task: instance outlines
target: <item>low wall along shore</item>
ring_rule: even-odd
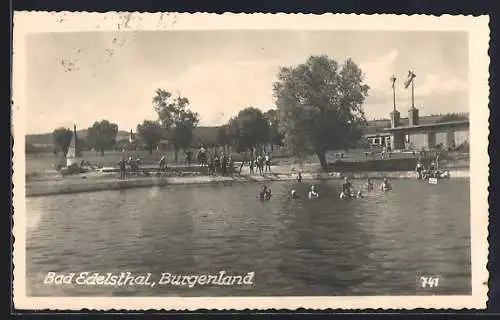
[[[26,184],[26,197],[74,193],[110,190],[118,190],[159,186],[186,184],[203,184],[245,182],[288,181],[296,179],[297,173],[275,173],[261,175],[209,176],[205,175],[201,176],[169,177],[132,177],[126,180],[120,180],[115,176],[94,179],[83,176],[78,179],[71,179],[55,181],[28,181]],[[394,179],[415,179],[415,171],[394,171],[392,172],[356,172],[302,173],[302,180],[309,180],[340,179],[346,176],[352,179],[366,179],[370,177],[374,179],[381,179],[385,178]],[[463,169],[461,170],[450,170],[450,178],[469,178],[469,169]]]

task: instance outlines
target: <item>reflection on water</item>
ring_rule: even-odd
[[[417,286],[417,275],[439,275],[439,288],[432,290],[433,294],[471,294],[470,275],[469,180],[448,180],[432,185],[410,180],[392,181],[394,190],[387,193],[375,191],[358,200],[339,200],[339,181],[316,182],[320,199],[309,200],[305,197],[310,184],[299,185],[291,182],[276,182],[269,185],[273,192],[273,200],[263,203],[257,200],[259,184],[240,184],[209,186],[177,186],[31,198],[27,198],[27,290],[30,295],[179,295],[187,296],[236,295],[400,295],[430,294]],[[46,272],[119,272],[123,271],[161,273],[217,273],[221,270],[236,274],[255,272],[254,284],[250,286],[196,286],[192,288],[170,286],[115,288],[48,286],[42,284]],[[302,198],[288,201],[287,193],[293,186]]]

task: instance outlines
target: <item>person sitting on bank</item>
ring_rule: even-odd
[[[432,177],[437,178],[437,165],[435,160],[432,160],[429,167],[429,176]]]
[[[382,184],[380,186],[381,191],[388,191],[392,190],[392,187],[388,181],[388,179],[386,178],[384,178]]]
[[[310,199],[314,198],[318,198],[319,196],[320,195],[316,192],[315,187],[316,186],[312,185],[308,194],[308,198]]]
[[[373,185],[372,178],[368,178],[365,186],[368,192],[369,191],[373,191]]]

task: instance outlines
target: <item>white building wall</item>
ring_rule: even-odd
[[[447,147],[447,132],[436,132],[435,136],[436,141],[436,145],[442,144],[445,147]]]
[[[454,140],[455,144],[457,147],[463,143],[467,141],[469,141],[469,130],[460,130],[454,132]]]
[[[413,147],[414,148],[419,150],[423,148],[426,149],[428,148],[428,134],[426,133],[411,133],[413,134],[409,134],[409,141],[410,143]]]

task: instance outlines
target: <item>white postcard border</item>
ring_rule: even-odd
[[[486,307],[488,272],[486,268],[488,253],[488,194],[489,158],[488,154],[489,114],[488,104],[489,32],[487,16],[474,17],[470,16],[381,15],[327,14],[321,15],[287,14],[237,14],[227,13],[222,15],[201,13],[192,14],[178,13],[138,13],[36,12],[14,12],[13,45],[13,82],[12,133],[14,138],[13,173],[13,195],[14,217],[13,235],[15,239],[13,256],[14,270],[14,304],[17,309],[77,310],[81,309],[102,310],[117,309],[138,310],[153,309],[160,310],[235,309],[286,309],[293,310],[298,308],[315,309],[409,309],[420,308],[451,309],[474,308],[481,309]],[[472,149],[470,163],[472,292],[470,296],[346,296],[310,297],[212,297],[208,298],[178,297],[50,297],[36,298],[26,296],[25,265],[26,208],[25,195],[25,162],[24,151],[26,103],[25,98],[25,49],[24,36],[29,33],[47,32],[94,31],[199,30],[218,30],[228,29],[237,30],[249,29],[256,30],[286,29],[315,30],[374,30],[469,31],[470,136]]]

